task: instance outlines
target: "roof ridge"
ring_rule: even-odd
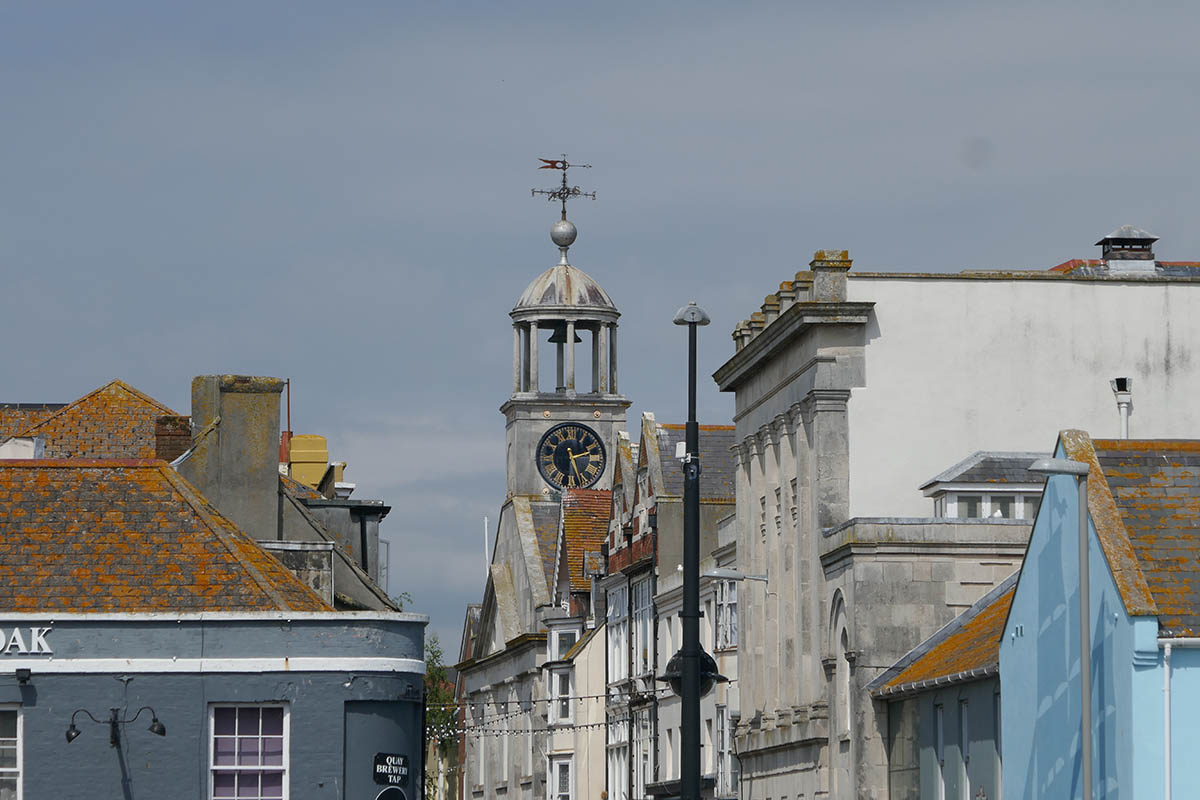
[[[259,569],[256,565],[248,562],[238,550],[229,532],[218,521],[219,512],[214,507],[210,513],[208,500],[184,478],[165,462],[160,462],[159,470],[180,493],[201,519],[213,532],[237,562],[265,594],[282,610],[292,610],[291,605]],[[245,537],[249,543],[260,550],[266,557],[274,559],[274,556],[257,545],[251,537],[228,520],[221,516],[237,533]],[[311,593],[324,605],[329,605],[308,586],[299,580],[281,564],[286,574]]]
[[[1090,464],[1090,474],[1101,478],[1087,481],[1087,505],[1088,515],[1096,529],[1098,543],[1108,562],[1110,572],[1125,605],[1125,610],[1132,616],[1158,615],[1159,609],[1141,567],[1141,563],[1132,543],[1121,512],[1117,505],[1103,467],[1100,463],[1092,440],[1085,430],[1068,429],[1060,432],[1059,441],[1068,458]]]
[[[15,434],[10,438],[27,438],[30,433],[81,405],[88,400],[110,387],[116,387],[133,395],[139,399],[152,405],[164,411],[166,415],[178,415],[174,411],[155,399],[119,379],[113,379],[72,402],[65,405],[41,421],[22,430]]]

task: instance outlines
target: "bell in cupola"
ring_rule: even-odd
[[[566,330],[566,323],[558,323],[553,329],[552,334],[548,340],[549,343],[562,344],[567,341]],[[575,343],[580,343],[583,341],[576,332],[574,339]]]

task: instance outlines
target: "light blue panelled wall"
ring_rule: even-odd
[[[1073,476],[1051,476],[1032,533],[1000,647],[1000,671],[1002,690],[1003,783],[1005,798],[1053,799],[1081,798],[1079,599],[1078,538],[1077,532],[1078,494]],[[1134,620],[1128,616],[1092,527],[1089,542],[1093,694],[1094,760],[1096,797],[1133,797],[1120,788],[1133,786],[1132,731]],[[1065,457],[1060,444],[1055,456]]]
[[[1051,476],[1032,534],[1000,648],[1004,797],[1008,800],[1081,798],[1079,610],[1079,588],[1076,484],[1071,476]],[[1094,798],[1158,800],[1165,797],[1164,660],[1156,616],[1129,617],[1093,525],[1088,525],[1091,607]],[[1200,650],[1184,639],[1173,645],[1170,681],[1172,714],[1172,799],[1200,797]],[[1066,457],[1060,444],[1055,456]]]

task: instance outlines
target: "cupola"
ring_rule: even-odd
[[[1130,225],[1123,225],[1098,241],[1096,245],[1102,247],[1102,257],[1110,272],[1155,272],[1156,259],[1152,249],[1153,243],[1159,239],[1143,230]]]

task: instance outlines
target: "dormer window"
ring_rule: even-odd
[[[993,519],[1032,520],[1036,516],[1044,483],[1038,476],[1028,472],[1028,465],[1043,454],[1020,452],[977,452],[930,480],[920,487],[925,495],[934,501],[934,517],[945,519]]]

